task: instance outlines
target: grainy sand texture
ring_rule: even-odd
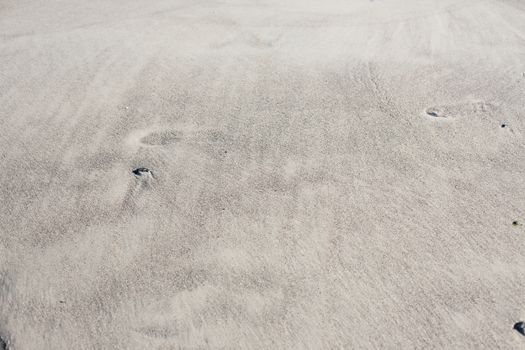
[[[0,0],[0,350],[182,349],[524,349],[525,288],[525,1],[515,0],[49,0]]]

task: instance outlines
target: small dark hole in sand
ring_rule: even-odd
[[[519,222],[517,221],[513,221],[512,224],[514,226],[518,226],[519,224]]]
[[[501,128],[506,128],[507,126],[507,124],[503,123],[502,125],[501,123]]]
[[[1,337],[0,338],[0,350],[8,350],[7,342]]]
[[[515,323],[513,328],[521,334],[525,336],[525,323],[522,321]]]
[[[142,176],[147,174],[151,174],[151,172],[148,168],[142,167],[138,168],[137,168],[132,171],[134,175],[138,176]]]

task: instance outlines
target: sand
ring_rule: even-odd
[[[525,338],[513,326],[525,318],[525,3],[517,0],[461,0],[243,1],[2,0],[0,10],[0,346],[12,350],[135,349],[509,349],[525,347]]]

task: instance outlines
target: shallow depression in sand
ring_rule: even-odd
[[[181,141],[182,135],[180,132],[167,130],[165,131],[153,132],[142,138],[141,138],[140,142],[143,144],[153,146],[165,146]]]

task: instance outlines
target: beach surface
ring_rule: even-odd
[[[219,1],[147,0],[0,0],[0,350],[182,349],[525,349],[525,337],[513,327],[525,318],[525,2],[516,0],[259,0]]]

